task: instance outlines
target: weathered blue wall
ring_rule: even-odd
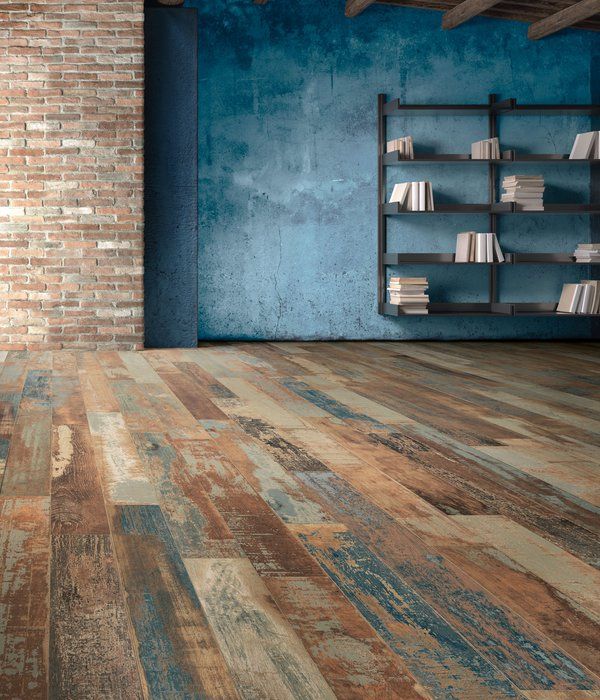
[[[600,37],[590,32],[572,31],[538,42],[527,41],[525,24],[479,18],[452,32],[441,31],[441,13],[376,5],[354,20],[343,18],[343,0],[275,0],[262,7],[245,0],[190,0],[199,13],[200,158],[199,337],[231,339],[589,337],[591,325],[587,319],[425,318],[388,319],[376,313],[376,96],[379,91],[409,102],[485,102],[490,91],[525,102],[590,102],[592,56]],[[589,240],[589,217],[543,215],[501,218],[501,242],[506,251],[571,251],[579,240]],[[389,250],[420,252],[454,250],[456,231],[487,229],[487,216],[399,217],[391,226]],[[576,132],[590,128],[587,117],[504,117],[500,133],[503,146],[550,152],[568,152]],[[419,119],[397,118],[390,136],[411,133],[423,147],[449,152],[466,152],[472,140],[487,135],[484,117],[446,117]],[[430,179],[439,201],[483,201],[487,193],[485,165],[414,165],[391,173],[389,183],[409,179]],[[553,266],[519,267],[501,269],[501,300],[557,300],[562,282],[589,276],[589,269]],[[432,266],[402,270],[429,275],[432,299],[439,301],[486,300],[487,269]],[[544,172],[549,201],[586,201],[589,196],[589,169],[582,165],[503,167],[503,173]]]

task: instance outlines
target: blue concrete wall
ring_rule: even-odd
[[[451,32],[440,31],[441,13],[376,5],[354,20],[343,18],[343,0],[275,0],[262,7],[245,0],[190,0],[199,13],[200,156],[199,337],[205,339],[460,338],[590,337],[591,323],[584,319],[441,318],[437,317],[390,319],[376,313],[376,96],[379,91],[408,102],[485,102],[490,91],[525,102],[590,102],[592,54],[598,51],[599,34],[573,30],[540,42],[528,42],[525,24],[481,18]],[[572,251],[579,240],[590,240],[589,216],[504,217],[500,224],[501,242],[506,251]],[[487,216],[438,216],[395,219],[390,229],[390,251],[452,252],[458,230],[487,230]],[[504,117],[500,130],[502,146],[545,152],[568,152],[576,132],[590,129],[588,117]],[[412,134],[420,147],[448,152],[466,152],[472,141],[487,135],[485,117],[441,117],[418,120],[398,117],[389,136]],[[439,201],[482,201],[487,194],[485,165],[416,165],[394,171],[388,180],[430,179]],[[501,301],[552,301],[558,298],[562,283],[589,276],[589,268],[533,266],[501,269]],[[402,272],[428,274],[434,301],[486,301],[487,271],[478,267],[405,267]],[[589,196],[589,168],[581,165],[537,166],[503,166],[503,173],[544,172],[549,201],[586,201]]]

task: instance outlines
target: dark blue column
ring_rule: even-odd
[[[145,35],[146,45],[145,171],[145,347],[197,347],[198,334],[198,171],[197,162],[198,66],[197,13],[195,9],[171,8],[147,8],[146,13]]]

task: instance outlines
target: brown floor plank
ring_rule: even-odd
[[[145,697],[134,643],[129,627],[128,613],[120,585],[115,558],[109,535],[56,534],[52,538],[52,560],[50,636],[50,693],[53,698],[72,699],[109,697],[121,700],[136,700]]]
[[[49,539],[50,531],[49,499],[44,497],[20,498],[0,498],[0,698],[48,698],[47,676],[48,672],[48,604],[50,549]]]
[[[138,352],[0,351],[0,666],[0,697],[229,698],[440,698],[457,700],[523,696],[535,700],[578,700],[600,696],[599,515],[600,354],[595,343],[292,342],[288,343],[203,343],[200,348]]]

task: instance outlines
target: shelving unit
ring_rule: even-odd
[[[497,217],[501,215],[517,215],[600,214],[600,203],[581,204],[577,203],[544,204],[544,211],[524,211],[518,204],[498,202],[497,167],[509,163],[530,163],[534,162],[584,164],[594,167],[600,164],[598,159],[569,159],[568,154],[532,154],[509,150],[503,151],[501,159],[472,159],[469,154],[450,154],[416,153],[414,159],[402,158],[398,152],[386,153],[387,135],[387,118],[395,116],[445,114],[464,115],[488,115],[488,138],[497,137],[497,118],[501,115],[534,114],[577,114],[600,115],[600,105],[518,104],[515,99],[499,100],[491,93],[487,104],[459,105],[425,105],[403,104],[397,99],[387,102],[384,93],[378,96],[378,191],[379,195],[378,218],[378,308],[381,315],[400,316],[405,315],[400,307],[387,303],[387,267],[405,264],[455,264],[453,253],[391,253],[387,251],[387,219],[392,216],[433,216],[441,214],[486,214],[490,217],[487,231],[497,233]],[[450,163],[477,163],[487,165],[488,189],[488,203],[436,205],[435,210],[418,212],[404,211],[396,203],[388,204],[386,169],[393,166],[443,162]],[[572,255],[555,253],[505,253],[506,262],[500,263],[458,263],[469,265],[486,265],[489,269],[489,288],[488,301],[481,303],[428,303],[429,315],[459,316],[522,316],[599,317],[600,314],[565,314],[556,312],[556,303],[502,303],[498,301],[498,269],[504,265],[525,264],[587,265],[591,263],[577,263]]]

